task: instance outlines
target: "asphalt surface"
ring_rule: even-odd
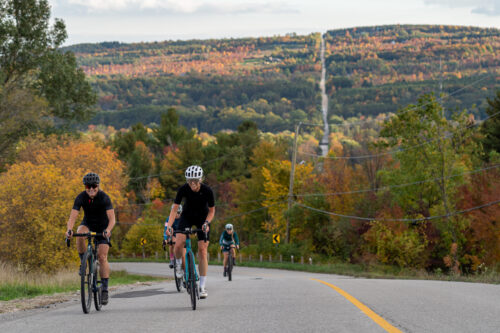
[[[115,291],[110,296],[110,303],[98,313],[93,307],[90,314],[84,315],[79,302],[69,302],[46,309],[40,309],[0,315],[0,332],[69,332],[73,333],[94,331],[111,332],[181,332],[188,331],[213,332],[428,332],[500,332],[500,285],[435,281],[367,279],[332,275],[241,267],[235,266],[233,281],[229,282],[222,275],[222,266],[210,266],[207,281],[208,299],[199,300],[195,312],[191,308],[189,297],[185,291],[177,292],[173,281]],[[113,269],[125,269],[130,272],[163,276],[172,276],[172,272],[166,264],[152,263],[112,263]]]

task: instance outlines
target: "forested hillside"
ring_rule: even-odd
[[[364,269],[393,267],[441,274],[488,276],[497,282],[500,265],[500,150],[499,30],[428,26],[396,26],[339,30],[326,33],[327,90],[331,109],[327,153],[319,157],[317,152],[322,126],[305,126],[295,133],[286,130],[302,119],[321,123],[318,83],[322,65],[318,58],[322,35],[290,36],[268,38],[131,44],[108,43],[76,46],[60,51],[67,34],[62,20],[51,25],[48,1],[7,1],[7,10],[0,11],[0,37],[4,42],[0,62],[0,261],[25,272],[54,272],[66,266],[78,266],[77,251],[69,251],[62,240],[75,197],[84,189],[80,180],[88,171],[97,172],[101,178],[100,188],[110,195],[116,215],[111,255],[153,255],[162,251],[162,231],[178,188],[185,183],[184,172],[189,165],[200,165],[204,171],[204,181],[215,193],[216,213],[210,231],[217,239],[227,222],[233,224],[241,239],[241,254],[247,258],[260,256],[311,257],[313,262],[355,264]],[[115,126],[88,126],[96,99],[101,112],[90,122],[111,124]],[[216,240],[208,249],[213,257],[221,251]],[[284,240],[277,246],[271,240],[276,233]],[[79,132],[74,126],[75,122],[86,129]]]
[[[262,38],[178,41],[134,44],[109,43],[76,45],[69,48],[76,54],[79,63],[91,79],[99,94],[99,113],[90,123],[112,125],[119,128],[128,127],[140,121],[144,123],[159,122],[161,112],[175,106],[180,115],[180,123],[187,127],[213,133],[223,129],[235,129],[244,120],[256,120],[261,130],[275,132],[293,128],[293,124],[299,121],[321,122],[319,87],[321,67],[319,59],[320,34],[302,36],[292,35]],[[414,103],[421,94],[433,91],[444,93],[444,106],[448,109],[466,108],[483,118],[487,97],[491,95],[500,75],[500,31],[496,29],[446,26],[397,26],[356,28],[328,31],[325,36],[326,40],[327,90],[330,103],[330,121],[337,122],[347,118],[393,112],[410,103]]]

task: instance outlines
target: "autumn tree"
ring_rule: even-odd
[[[78,179],[67,179],[57,167],[52,165],[35,165],[29,162],[23,162],[14,165],[6,172],[0,175],[0,185],[4,189],[0,194],[0,200],[5,203],[0,209],[0,259],[11,263],[26,271],[35,271],[40,270],[48,273],[53,272],[60,268],[77,262],[76,252],[67,250],[63,238],[67,219],[77,192],[75,188],[81,188]]]
[[[142,254],[144,250],[144,255],[150,256],[156,252],[160,253],[162,251],[163,225],[160,221],[150,218],[140,218],[130,229],[125,236],[125,239],[123,243],[123,249],[128,254]],[[141,245],[141,239],[146,239],[146,244]]]
[[[68,251],[62,239],[66,227],[66,223],[75,198],[83,189],[82,176],[89,171],[98,172],[101,176],[103,188],[110,196],[115,207],[123,203],[123,165],[110,150],[91,142],[86,142],[68,138],[57,138],[53,136],[45,139],[41,137],[29,138],[21,143],[21,151],[17,162],[9,167],[5,173],[0,174],[0,185],[5,190],[0,192],[0,198],[5,204],[0,207],[0,260],[8,261],[27,271],[36,271],[55,272],[61,267],[74,265],[78,262],[76,251]]]
[[[385,181],[390,185],[418,182],[425,180],[431,180],[411,186],[399,187],[391,189],[394,199],[404,211],[406,217],[418,217],[434,215],[449,215],[456,210],[458,196],[458,186],[464,182],[463,177],[450,177],[468,170],[472,165],[470,153],[475,150],[475,145],[472,139],[473,131],[471,120],[466,112],[454,113],[450,120],[445,117],[443,107],[433,95],[425,95],[418,99],[418,105],[411,105],[401,110],[383,125],[380,136],[387,140],[387,146],[393,149],[399,146],[400,151],[395,153],[395,160],[398,164],[384,171]],[[433,226],[441,230],[443,239],[447,240],[447,247],[453,257],[451,268],[458,272],[458,259],[460,252],[459,235],[463,226],[455,217],[445,217],[442,223],[435,223]],[[459,251],[452,250],[458,247]]]
[[[273,219],[264,223],[263,228],[267,233],[279,233],[284,235],[286,231],[286,215],[288,190],[290,179],[291,161],[283,160],[285,161],[271,161],[268,166],[262,168],[262,174],[264,178],[264,190],[263,194],[266,199],[261,205],[268,207],[269,214]],[[313,168],[312,164],[296,164],[294,183],[294,192],[300,193],[308,181],[311,181]],[[290,239],[293,239],[301,230],[300,226],[290,227]]]

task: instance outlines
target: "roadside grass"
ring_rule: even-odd
[[[492,269],[487,272],[479,274],[457,275],[438,272],[429,272],[422,270],[409,269],[386,265],[367,265],[343,263],[316,263],[312,265],[304,263],[305,264],[287,262],[249,261],[243,261],[240,263],[237,259],[237,266],[278,269],[300,271],[315,273],[333,274],[364,278],[397,279],[408,279],[429,280],[452,281],[481,283],[500,284],[500,273]],[[164,259],[157,259],[153,257],[142,258],[137,257],[135,258],[114,258],[109,260],[115,262],[150,262],[167,263],[168,261]],[[209,265],[222,265],[222,262],[217,260],[210,260]]]
[[[377,265],[365,265],[341,263],[327,264],[314,264],[314,265],[291,263],[265,262],[243,262],[236,265],[251,267],[257,267],[279,269],[320,273],[343,275],[365,278],[392,279],[440,280],[445,281],[471,282],[478,283],[500,284],[500,273],[493,271],[480,274],[464,275],[460,275],[437,273],[431,273],[424,270],[418,270],[401,268],[393,266]],[[221,265],[220,262],[215,261],[210,263]]]
[[[36,273],[25,273],[21,272],[10,265],[0,262],[0,301],[5,301],[22,298],[32,298],[41,295],[49,295],[64,292],[75,292],[80,290],[80,278],[75,270],[63,270],[52,275]],[[131,284],[137,282],[155,281],[166,280],[162,278],[148,276],[129,274],[124,271],[112,271],[110,278],[110,285]]]

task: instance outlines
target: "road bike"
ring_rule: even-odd
[[[89,313],[91,308],[92,298],[94,299],[94,304],[97,311],[100,311],[102,307],[102,281],[98,279],[99,266],[98,255],[98,243],[96,237],[105,237],[102,233],[90,232],[88,233],[76,233],[72,235],[75,237],[86,237],[88,241],[87,249],[83,256],[80,269],[81,285],[81,300],[82,308],[84,313]],[[70,247],[70,240],[66,239],[67,246]]]
[[[234,258],[232,253],[233,251],[232,252],[233,247],[235,250],[236,246],[233,244],[229,245],[224,245],[224,250],[227,250],[228,254],[227,262],[227,266],[224,267],[224,269],[228,278],[228,281],[232,281],[232,277],[233,263]]]
[[[194,254],[191,247],[191,241],[190,236],[198,232],[206,232],[202,229],[193,229],[187,228],[184,230],[175,230],[175,233],[180,234],[185,234],[186,236],[185,246],[186,250],[185,259],[185,270],[183,279],[184,285],[190,297],[192,308],[194,311],[196,308],[196,302],[200,299],[199,294],[198,285],[199,277],[196,268],[195,263]]]

